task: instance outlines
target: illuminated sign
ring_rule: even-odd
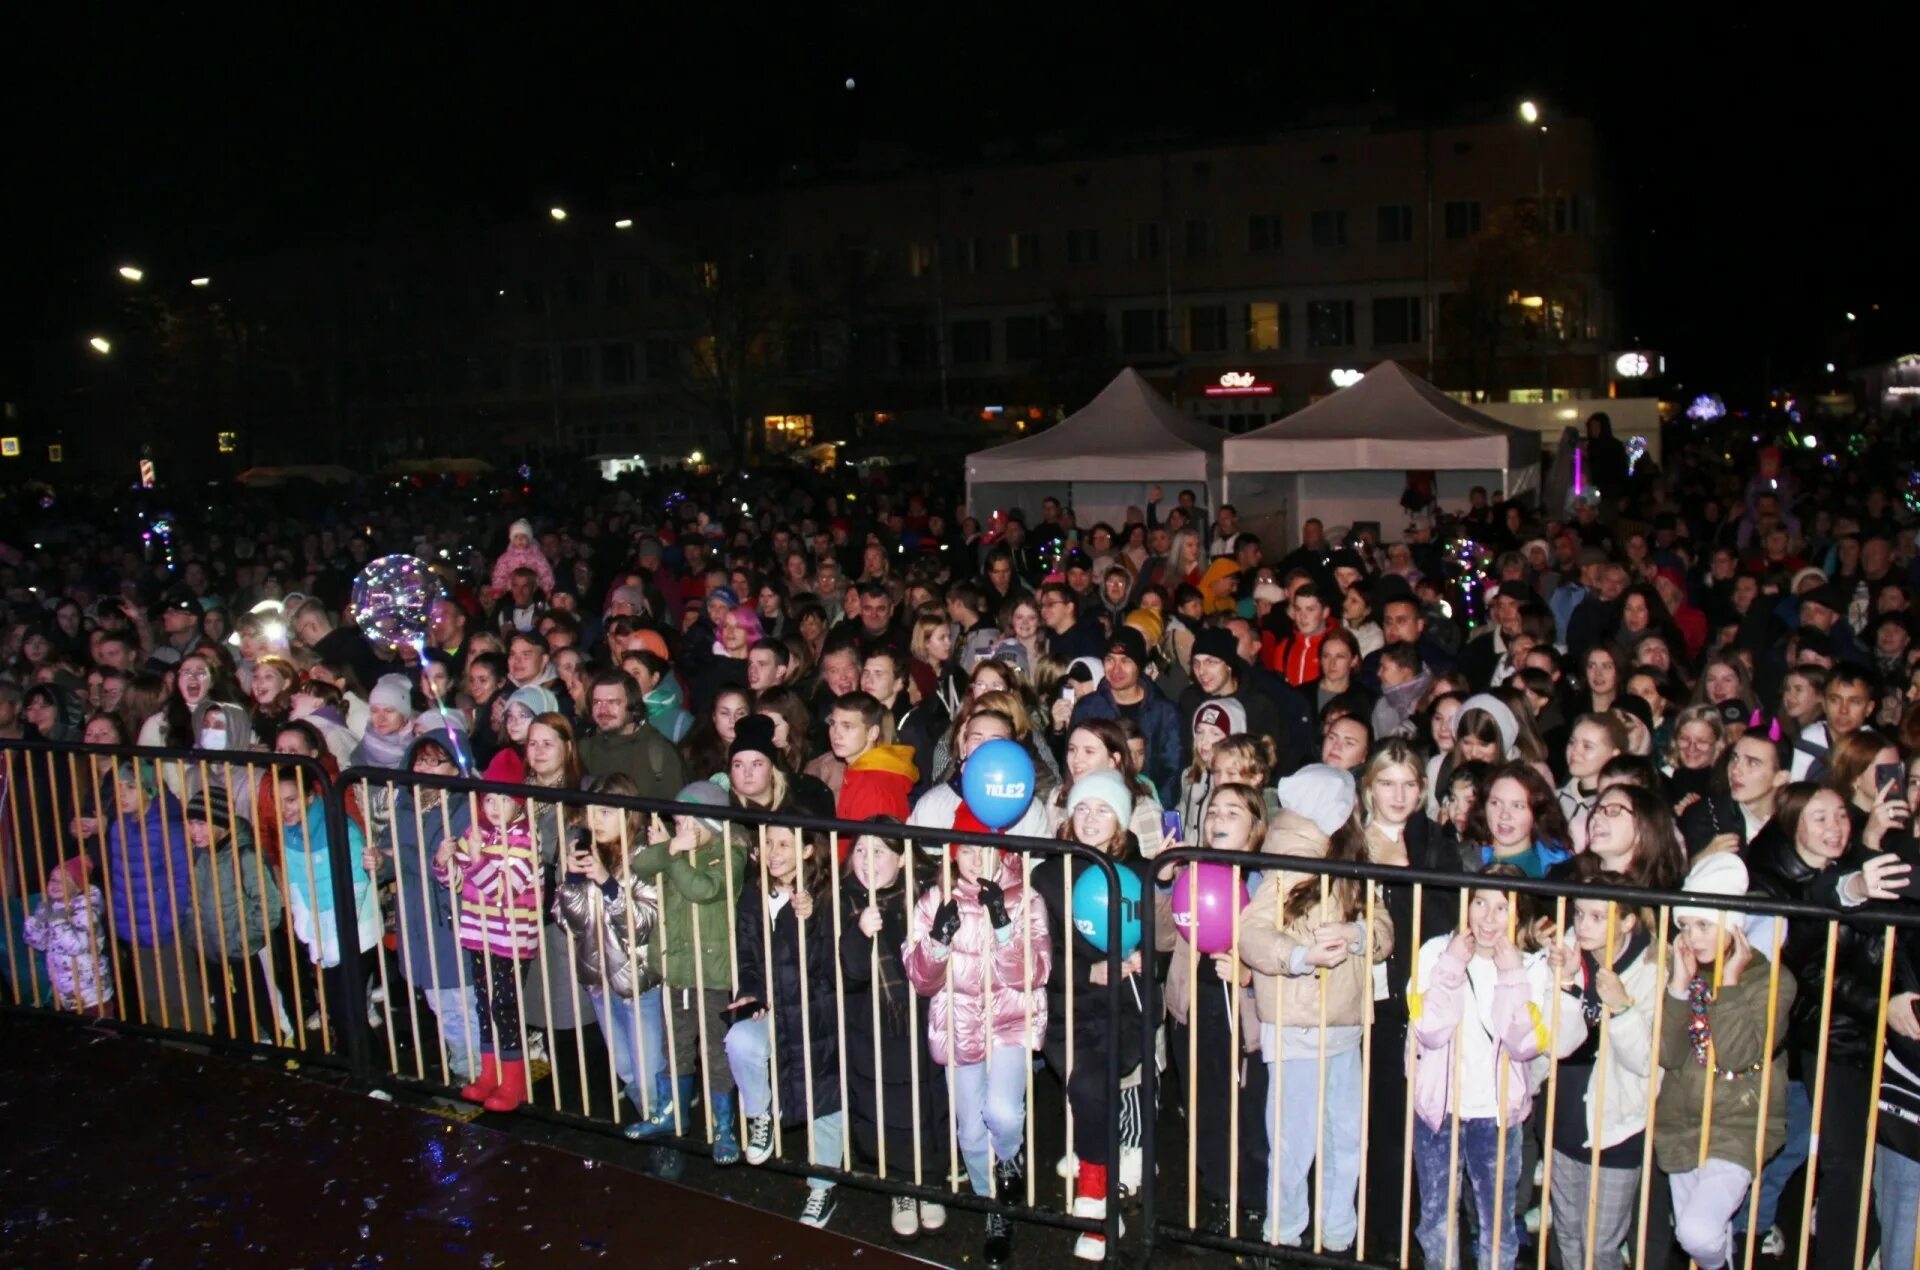
[[[1275,387],[1270,383],[1259,382],[1254,372],[1229,371],[1221,374],[1216,383],[1205,386],[1204,393],[1208,396],[1247,396],[1272,395]]]
[[[1329,379],[1337,388],[1346,388],[1358,383],[1364,376],[1363,372],[1356,369],[1346,368],[1337,368],[1330,371]]]
[[[18,457],[21,452],[20,439],[16,436],[0,438],[0,456],[9,457]]]

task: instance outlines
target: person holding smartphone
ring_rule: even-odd
[[[1865,728],[1851,734],[1833,748],[1826,784],[1846,802],[1854,840],[1868,851],[1909,850],[1914,845],[1912,812],[1906,791],[1906,770],[1894,741]]]

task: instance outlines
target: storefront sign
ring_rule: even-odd
[[[1204,394],[1211,397],[1230,396],[1255,396],[1272,395],[1275,389],[1272,384],[1259,381],[1254,372],[1227,371],[1221,374],[1216,383],[1204,386]]]

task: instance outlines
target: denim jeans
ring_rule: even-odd
[[[479,1069],[479,1027],[476,1000],[471,987],[449,987],[424,990],[423,994],[436,1019],[440,1035],[443,1039],[451,1074],[470,1079]]]
[[[1916,1254],[1916,1221],[1920,1221],[1920,1162],[1880,1144],[1876,1149],[1873,1185],[1880,1233],[1880,1263],[1884,1270],[1914,1265]]]
[[[632,998],[610,997],[604,991],[590,990],[588,994],[596,1020],[613,1059],[615,1069],[629,1099],[643,1116],[650,1114],[657,1102],[668,1071],[661,989],[657,987],[637,998],[638,1029],[636,1034],[636,1005]]]
[[[1800,1081],[1795,1080],[1788,1083],[1786,1135],[1782,1150],[1764,1165],[1761,1177],[1757,1226],[1762,1234],[1777,1224],[1777,1210],[1780,1197],[1789,1181],[1805,1164],[1809,1156],[1812,1119],[1812,1107],[1809,1087]],[[1735,1233],[1743,1233],[1749,1227],[1747,1205],[1743,1203],[1732,1222]]]
[[[1501,1128],[1492,1117],[1460,1120],[1458,1165],[1465,1173],[1462,1185],[1471,1191],[1478,1227],[1477,1264],[1484,1270],[1513,1270],[1517,1260],[1520,1232],[1515,1205],[1522,1164],[1521,1139],[1525,1123],[1509,1125],[1505,1131],[1505,1168],[1497,1202],[1495,1195],[1496,1175],[1499,1171]],[[1431,1129],[1416,1115],[1414,1125],[1414,1153],[1421,1211],[1416,1234],[1429,1267],[1457,1266],[1458,1218],[1449,1212],[1452,1118],[1443,1119],[1439,1130]],[[1492,1237],[1497,1225],[1500,1232],[1500,1259],[1496,1268],[1493,1260]]]
[[[771,1115],[773,1110],[772,1072],[771,1068],[772,1038],[765,1014],[735,1024],[728,1030],[725,1042],[729,1065],[738,1093],[741,1114],[748,1118]],[[812,1148],[808,1162],[840,1167],[845,1159],[843,1149],[845,1123],[843,1111],[836,1111],[812,1119]],[[809,1177],[808,1184],[815,1189],[827,1189],[836,1184],[830,1179]],[[782,1108],[786,1114],[798,1110],[804,1116],[804,1108]]]
[[[1018,1157],[1024,1142],[1026,1076],[1032,1059],[1029,1051],[1022,1047],[995,1044],[990,1053],[990,1062],[955,1065],[952,1069],[954,1108],[958,1143],[974,1194],[985,1197],[989,1192],[990,1158],[1007,1159]]]
[[[1307,1180],[1323,1137],[1325,1154],[1320,1161],[1321,1235],[1324,1248],[1341,1252],[1355,1243],[1358,1222],[1356,1202],[1360,1157],[1360,1128],[1363,1097],[1361,1052],[1357,1049],[1327,1057],[1325,1101],[1321,1101],[1318,1058],[1284,1060],[1277,1075],[1269,1062],[1266,1121],[1271,1153],[1269,1187],[1279,1193],[1269,1218],[1269,1233],[1286,1245],[1304,1244],[1312,1219],[1313,1193]],[[1280,1100],[1278,1141],[1274,1141],[1276,1090]]]

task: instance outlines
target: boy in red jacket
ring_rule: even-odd
[[[836,814],[840,819],[864,821],[876,815],[888,815],[904,822],[911,810],[911,792],[919,776],[912,746],[892,743],[892,717],[883,705],[867,692],[853,691],[837,699],[830,712],[828,727],[830,744],[836,756],[845,760],[846,767],[836,805]],[[851,845],[842,841],[842,856]]]

